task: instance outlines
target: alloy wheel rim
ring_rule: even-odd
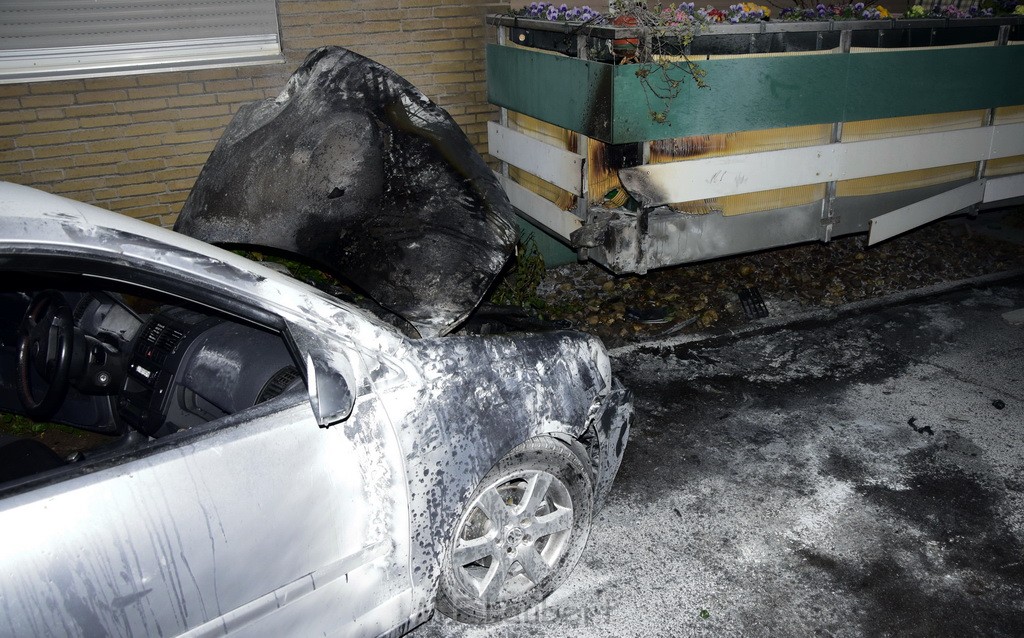
[[[502,478],[490,485],[474,498],[460,522],[453,549],[453,565],[457,580],[465,591],[490,604],[521,596],[550,576],[567,549],[574,519],[571,496],[565,484],[552,474],[543,471],[523,470]]]

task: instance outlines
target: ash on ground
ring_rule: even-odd
[[[564,321],[602,338],[609,348],[668,335],[722,329],[750,322],[739,295],[748,288],[758,289],[772,318],[879,297],[906,290],[1024,268],[1024,206],[938,222],[869,248],[866,234],[838,238],[829,243],[813,243],[653,271],[643,275],[616,276],[593,263],[575,263],[548,270],[536,292],[545,318]]]

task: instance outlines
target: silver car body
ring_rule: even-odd
[[[128,454],[102,455],[0,487],[0,635],[120,636],[321,635],[371,636],[402,633],[430,617],[436,593],[440,555],[472,490],[499,458],[530,437],[551,436],[564,441],[593,467],[597,501],[606,494],[622,457],[631,411],[627,393],[611,376],[608,356],[597,339],[567,332],[515,336],[408,339],[376,318],[278,272],[202,242],[145,223],[25,187],[0,182],[0,271],[24,268],[25,262],[83,273],[97,281],[127,281],[196,302],[279,332],[305,376],[309,396],[288,395],[192,429],[154,440]]]

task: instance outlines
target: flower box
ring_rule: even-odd
[[[709,25],[687,44],[667,37],[657,43],[675,62],[620,63],[610,42],[632,39],[648,49],[660,34],[631,27],[587,26],[491,15],[487,21],[499,30],[498,44],[487,46],[487,76],[489,101],[503,108],[503,122],[491,124],[491,154],[507,163],[506,191],[528,219],[617,272],[643,272],[647,269],[868,230],[876,242],[922,222],[1007,194],[1024,195],[1024,121],[1024,84],[1017,79],[1024,64],[1024,18],[835,20],[823,22],[772,22]],[[687,61],[697,64],[708,88],[701,88],[686,76]],[[923,201],[930,202],[927,214],[903,210]]]
[[[714,25],[696,37],[684,52],[707,73],[708,90],[687,82],[672,99],[665,123],[652,120],[648,103],[651,92],[637,75],[640,64],[613,65],[609,52],[603,59],[582,59],[568,42],[582,38],[569,25],[491,15],[489,23],[512,28],[508,43],[533,42],[537,48],[489,45],[487,62],[488,96],[493,103],[609,143],[626,143],[691,135],[962,110],[1024,104],[1024,83],[1016,81],[1014,73],[1024,67],[1024,47],[1000,46],[959,49],[950,47],[998,41],[1001,26],[1009,28],[1009,44],[1024,42],[1020,17],[952,21],[896,20],[773,23]],[[588,43],[635,36],[638,30],[599,26],[585,35]],[[649,82],[658,95],[671,92],[656,74]],[[835,54],[762,57],[755,54],[810,53],[833,50]],[[838,51],[844,34],[849,34],[851,52]],[[531,38],[516,38],[517,29],[534,31]],[[750,57],[715,59],[722,55]],[[569,55],[552,57],[550,50]],[[950,26],[954,23],[990,23]],[[557,41],[539,37],[543,32]]]

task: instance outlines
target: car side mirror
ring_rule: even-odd
[[[302,326],[289,323],[287,332],[296,358],[304,362],[306,382],[310,404],[317,422],[323,428],[344,420],[349,417],[354,407],[356,390],[354,373],[351,362],[337,341],[332,341]]]
[[[307,352],[306,357],[306,369],[307,385],[310,403],[319,426],[327,427],[349,417],[354,407],[355,399],[353,391],[346,375]]]

